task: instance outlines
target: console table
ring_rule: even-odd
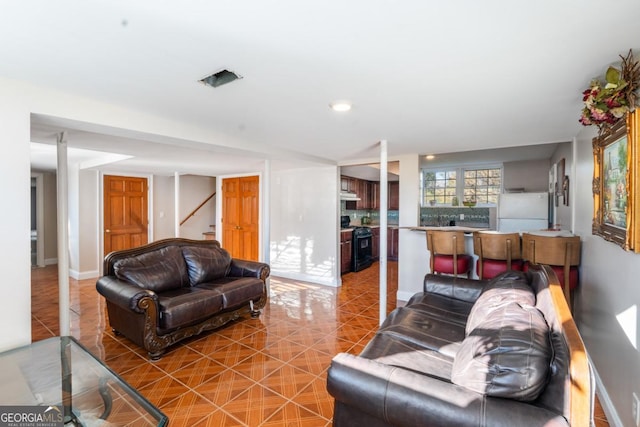
[[[64,416],[64,424],[79,425],[112,425],[165,426],[168,422],[168,418],[134,389],[72,337],[55,337],[35,342],[29,345],[0,353],[0,402],[4,405],[27,406],[54,406],[60,408]]]

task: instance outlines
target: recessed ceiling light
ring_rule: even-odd
[[[346,101],[337,101],[330,104],[329,104],[331,109],[337,112],[345,112],[350,110],[352,106],[350,102]]]
[[[424,157],[428,160],[432,160],[436,157],[433,155],[427,155]]]

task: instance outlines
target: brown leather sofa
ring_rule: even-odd
[[[424,281],[424,291],[413,296],[407,304],[391,313],[359,356],[342,353],[333,358],[328,374],[327,389],[335,399],[334,426],[365,427],[392,426],[491,426],[589,426],[593,418],[593,380],[583,344],[569,310],[556,276],[549,267],[535,265],[529,272],[509,271],[489,280],[473,280],[428,274]]]
[[[149,357],[153,360],[159,359],[169,346],[184,339],[221,326],[246,314],[257,316],[266,303],[267,295],[266,280],[271,270],[266,263],[235,259],[213,239],[200,241],[175,238],[155,242],[136,248],[113,252],[106,256],[104,262],[104,276],[97,281],[96,287],[98,292],[105,297],[110,324],[114,331],[125,336],[148,351]]]

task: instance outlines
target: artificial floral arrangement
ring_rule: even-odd
[[[636,92],[640,78],[640,65],[634,58],[630,49],[626,57],[620,56],[622,60],[620,69],[610,66],[607,70],[604,84],[598,79],[592,80],[589,88],[583,92],[583,99],[584,105],[579,122],[585,126],[596,125],[600,134],[625,116],[627,112],[634,110],[638,96]]]

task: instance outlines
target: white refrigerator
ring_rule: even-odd
[[[531,192],[529,193],[505,193],[500,195],[498,203],[498,212],[497,219],[498,231],[503,232],[521,232],[548,229],[549,225],[549,196],[547,192]]]

